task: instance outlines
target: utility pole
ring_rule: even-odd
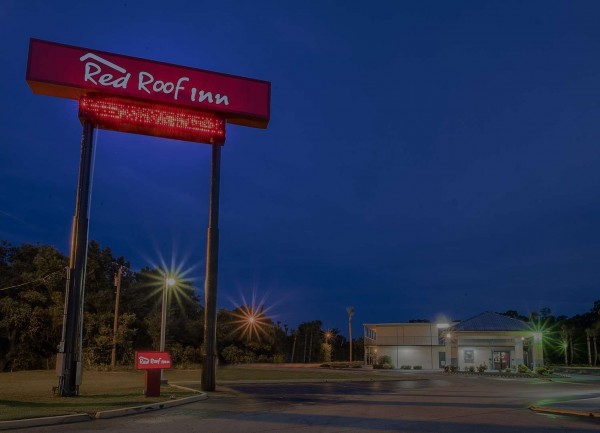
[[[306,363],[306,356],[307,340],[307,334],[305,333],[304,350],[303,359],[303,363]]]
[[[120,297],[120,292],[122,276],[122,270],[124,266],[120,265],[117,273],[115,276],[115,280],[114,284],[116,288],[115,310],[114,314],[113,333],[113,340],[111,358],[111,368],[114,369],[116,365],[116,349],[118,326],[119,305]]]
[[[346,310],[348,314],[349,326],[349,361],[351,364],[352,360],[352,317],[354,314],[354,308],[352,307],[347,307]]]
[[[313,333],[311,332],[310,336],[309,351],[308,362],[310,363],[312,360],[312,349]]]
[[[292,350],[290,363],[294,363],[295,348],[296,346],[297,332],[294,332],[294,337]]]

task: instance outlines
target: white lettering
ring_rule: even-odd
[[[93,63],[89,62],[85,64],[85,70],[84,81],[90,81],[94,84],[98,84],[93,77],[93,76],[98,74],[99,72],[100,74],[101,68],[97,65]],[[96,69],[93,71],[91,70],[92,67]]]
[[[167,94],[171,93],[174,89],[175,88],[175,84],[171,82],[164,82],[160,80],[157,80],[153,85],[153,90],[156,92],[162,92],[166,94]]]
[[[108,74],[103,74],[99,79],[99,83],[106,86],[111,84],[111,81],[114,75],[106,73]]]
[[[89,61],[85,63],[84,81],[89,81],[96,85],[111,86],[117,88],[126,88],[129,79],[131,75],[123,68],[96,55],[92,53],[88,53],[81,57],[79,61],[84,61],[88,59],[92,59],[98,62],[96,63]],[[114,75],[109,73],[102,74],[97,81],[94,77],[102,72],[102,67],[98,63],[102,64],[111,68],[125,75],[114,78]]]
[[[109,86],[116,88],[126,89],[131,75],[127,70],[107,60],[92,53],[88,53],[80,57],[80,61],[85,62],[84,75],[84,81],[93,83],[94,85]],[[175,81],[156,80],[154,76],[150,73],[145,71],[140,71],[138,77],[137,90],[146,92],[147,94],[158,93],[163,93],[167,95],[173,94],[173,99],[178,100],[181,91],[185,90],[184,82],[190,82],[190,78],[185,76],[179,78]],[[229,106],[229,101],[228,96],[199,89],[195,87],[190,87],[190,97],[192,102],[206,103]],[[106,68],[112,69],[112,72],[106,72]]]
[[[113,83],[113,87],[118,88],[122,88],[126,89],[127,85],[127,83],[131,75],[130,73],[126,74],[127,75],[116,79]]]
[[[146,72],[139,72],[138,90],[145,90],[148,94],[152,93],[146,88],[146,84],[148,84],[152,83],[154,79],[152,75]],[[142,77],[148,77],[149,79],[148,81],[144,81]]]
[[[126,73],[126,70],[119,66],[100,57],[92,53],[88,53],[82,57],[81,56],[80,61],[84,61],[88,59],[89,58],[91,58],[100,62],[122,73]]]
[[[153,90],[156,92],[162,91],[162,90],[164,87],[164,82],[160,80],[157,80],[153,85]]]
[[[224,103],[225,105],[229,105],[228,98],[226,95],[221,96],[220,94],[215,94],[216,104],[219,104]]]
[[[212,94],[211,92],[205,92],[204,90],[200,90],[198,94],[198,102],[204,102],[205,99],[208,99],[208,102],[213,103],[213,99]]]
[[[180,84],[185,81],[189,81],[189,78],[187,77],[181,77],[177,82],[175,89],[174,99],[177,100],[179,91],[184,89],[184,87]],[[193,96],[192,99],[193,101]]]

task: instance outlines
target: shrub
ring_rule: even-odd
[[[223,349],[221,354],[224,360],[227,364],[237,364],[257,362],[254,353],[247,351],[245,351],[238,347],[234,345],[230,345]]]
[[[183,367],[188,367],[193,364],[197,364],[201,363],[203,359],[200,348],[198,348],[191,346],[186,346],[182,354],[181,362]]]
[[[376,363],[382,365],[385,364],[390,364],[391,366],[392,361],[390,356],[386,355],[382,355],[384,356],[380,356],[377,361],[379,361]]]
[[[414,371],[415,370],[421,370],[422,368],[422,366],[420,365],[416,365],[412,367]]]
[[[376,369],[391,369],[393,368],[391,364],[386,363],[384,364],[377,364],[373,365],[373,368]]]
[[[458,371],[458,367],[453,365],[447,365],[444,367],[444,371],[452,373]]]
[[[409,365],[401,365],[400,369],[401,368],[403,370],[410,370],[411,368],[411,366]]]
[[[377,361],[373,366],[374,369],[389,369],[393,368],[391,362],[391,357],[387,355],[383,355],[378,358],[377,357]],[[362,367],[363,363],[362,361],[355,361],[357,362],[352,362],[352,364],[348,367],[354,368],[358,368]]]
[[[517,368],[518,373],[524,374],[528,374],[532,372],[531,371],[526,365],[522,364],[519,364]]]
[[[477,371],[480,373],[482,373],[486,371],[488,367],[487,364],[483,363],[478,366],[477,367]]]
[[[536,369],[536,373],[539,375],[548,375],[553,373],[554,372],[550,369],[546,367],[542,366],[543,367],[537,367]]]

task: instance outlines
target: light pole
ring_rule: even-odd
[[[354,308],[352,307],[347,307],[346,310],[348,314],[349,326],[349,361],[351,364],[352,360],[352,317],[354,314]]]
[[[166,336],[166,327],[167,305],[167,300],[168,287],[175,285],[175,280],[171,277],[165,276],[165,283],[163,287],[162,296],[162,309],[161,324],[160,347],[160,351],[163,352],[165,351]],[[164,377],[164,369],[161,369],[161,384],[165,384],[168,382]]]

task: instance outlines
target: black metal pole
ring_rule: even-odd
[[[205,309],[204,332],[204,357],[201,386],[203,391],[214,391],[216,386],[216,339],[218,264],[219,232],[218,228],[220,171],[221,149],[221,144],[212,144],[212,154],[209,211],[209,224],[207,238],[206,272],[205,287]]]
[[[70,277],[68,295],[65,306],[66,312],[64,328],[64,346],[59,348],[59,353],[57,357],[57,373],[59,377],[58,394],[62,396],[71,396],[78,395],[81,382],[81,372],[82,365],[80,357],[81,340],[80,335],[83,310],[82,306],[85,288],[85,275],[87,256],[89,217],[89,209],[94,125],[83,119],[83,130],[76,205],[73,221],[70,257]]]

